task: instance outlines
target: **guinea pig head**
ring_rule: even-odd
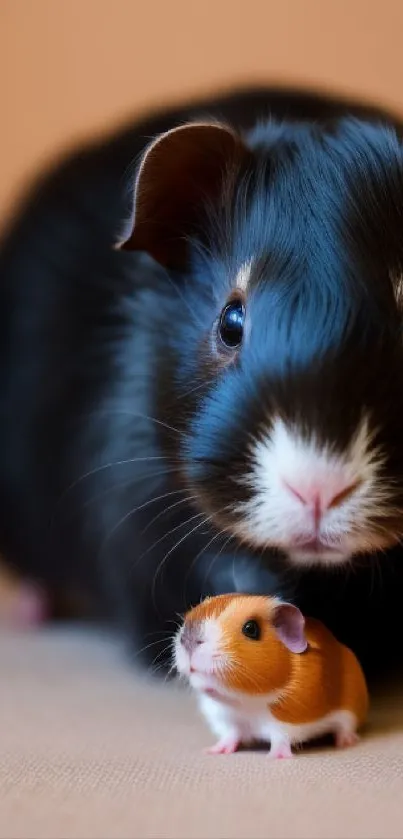
[[[156,139],[146,151],[137,174],[133,218],[125,234],[125,249],[146,250],[167,270],[165,290],[155,308],[159,349],[155,395],[163,447],[179,468],[181,480],[201,510],[219,528],[258,551],[277,549],[294,564],[342,564],[356,555],[382,551],[401,540],[403,533],[403,350],[402,338],[403,240],[403,154],[400,140],[391,129],[347,119],[326,127],[270,122],[243,136],[222,124],[187,124]]]
[[[265,596],[235,595],[223,595],[215,598],[208,598],[188,613],[175,639],[175,661],[177,670],[189,679],[190,684],[196,689],[213,696],[223,691],[240,692],[252,695],[274,694],[284,688],[290,678],[292,667],[291,657],[304,652],[307,647],[304,629],[304,618],[296,607]]]

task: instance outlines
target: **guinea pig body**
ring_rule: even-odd
[[[94,612],[125,625],[138,653],[152,636],[151,655],[164,657],[164,636],[176,615],[204,596],[236,590],[281,595],[323,620],[370,663],[401,655],[391,642],[399,637],[403,567],[400,544],[403,534],[403,450],[402,241],[403,166],[399,124],[390,115],[329,98],[269,90],[240,93],[155,116],[74,154],[47,176],[14,220],[0,248],[0,551],[16,570],[56,592],[81,589],[94,601]]]
[[[333,733],[337,747],[352,745],[358,740],[357,731],[365,722],[368,709],[368,696],[365,678],[359,662],[350,649],[339,643],[328,629],[318,621],[304,618],[297,608],[272,598],[230,595],[206,600],[187,615],[175,641],[175,660],[178,671],[187,678],[197,694],[201,710],[219,740],[209,751],[216,753],[229,753],[235,751],[239,745],[256,741],[269,741],[271,757],[291,757],[291,745],[302,743],[322,735]]]

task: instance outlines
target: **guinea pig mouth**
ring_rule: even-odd
[[[336,546],[327,544],[319,539],[314,539],[306,542],[297,543],[289,548],[289,554],[294,561],[299,562],[312,560],[318,562],[335,562],[339,563],[348,559],[350,554],[343,549],[342,545]]]
[[[318,553],[323,553],[324,551],[332,553],[341,553],[340,549],[329,545],[325,543],[319,539],[313,539],[306,542],[296,543],[295,547],[297,551],[317,554]]]

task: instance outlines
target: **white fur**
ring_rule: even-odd
[[[216,737],[223,740],[233,738],[243,744],[249,744],[255,741],[270,742],[273,751],[279,745],[289,746],[306,742],[329,733],[350,735],[356,732],[357,720],[352,712],[345,710],[334,711],[313,722],[297,725],[281,722],[275,718],[270,709],[270,705],[273,699],[263,696],[253,705],[240,701],[239,706],[227,704],[204,694],[200,693],[198,697],[199,706],[202,713]]]
[[[364,418],[346,451],[341,455],[319,444],[313,435],[308,442],[296,427],[289,427],[278,417],[268,430],[263,432],[251,445],[251,471],[243,480],[253,491],[252,499],[237,506],[236,512],[239,516],[238,532],[245,539],[258,547],[273,546],[281,548],[287,552],[291,560],[297,563],[317,562],[326,563],[341,563],[355,553],[372,550],[382,546],[381,535],[370,532],[370,513],[382,514],[382,505],[387,498],[387,488],[380,486],[378,476],[383,454],[373,447],[368,421]],[[289,486],[296,488],[302,495],[308,497],[318,486],[323,505],[319,531],[315,530],[312,509],[289,490]],[[311,555],[300,546],[317,538],[325,544],[324,549]],[[355,488],[341,503],[331,504],[333,498],[350,485]]]
[[[246,292],[247,290],[251,274],[252,262],[247,262],[242,265],[236,276],[235,281],[235,287],[241,291]]]

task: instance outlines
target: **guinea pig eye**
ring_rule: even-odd
[[[256,620],[249,620],[242,626],[242,633],[248,638],[252,640],[259,640],[261,636],[261,632],[259,624]]]
[[[231,349],[235,349],[240,346],[243,337],[245,310],[242,301],[237,299],[230,302],[225,306],[221,314],[218,329],[220,338],[225,347]]]

